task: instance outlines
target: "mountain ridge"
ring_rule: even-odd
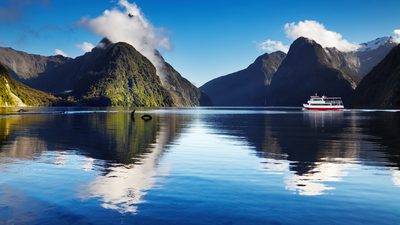
[[[369,73],[365,77],[360,83],[355,92],[352,101],[352,105],[356,107],[369,107],[390,108],[394,107],[396,108],[400,107],[400,44],[392,49],[386,57]]]
[[[12,77],[17,80],[22,81],[28,80],[36,77],[47,70],[54,68],[70,60],[71,58],[59,55],[51,56],[44,56],[36,54],[30,54],[26,52],[13,49],[9,47],[0,47],[0,61],[3,65],[9,72]]]
[[[313,94],[317,92],[333,96],[341,96],[345,99],[351,95],[353,90],[353,84],[356,82],[353,77],[342,72],[333,65],[326,50],[319,44],[309,38],[300,37],[293,42],[286,57],[272,79],[271,85],[268,91],[268,97],[267,104],[273,106],[300,106]]]
[[[256,60],[245,69],[223,76],[214,79],[201,86],[200,89],[210,97],[214,105],[233,106],[240,106],[244,105],[249,106],[260,106],[265,105],[265,97],[266,90],[270,84],[272,78],[286,54],[282,52],[278,51],[270,54],[266,53],[256,58]]]
[[[307,91],[310,95],[318,92],[322,94],[326,94],[330,93],[343,95],[342,97],[346,98],[345,102],[349,102],[349,98],[357,86],[367,73],[379,63],[395,45],[394,39],[390,37],[385,37],[379,38],[361,45],[363,47],[355,51],[347,52],[343,52],[333,47],[327,48],[323,47],[313,40],[308,38],[300,37],[294,41],[292,45],[299,39],[306,43],[313,45],[319,45],[318,50],[304,51],[298,51],[295,57],[297,61],[307,57],[308,62],[304,62],[303,68],[306,72],[307,67],[314,67],[315,71],[319,69],[321,74],[328,72],[336,75],[340,79],[333,79],[335,75],[331,75],[333,80],[339,81],[341,80],[346,81],[352,89],[344,88],[348,84],[342,83],[343,90],[337,92],[331,88],[327,84],[322,87],[313,86],[312,90]],[[248,78],[251,77],[251,73],[258,73],[254,71],[248,73],[249,75],[235,84],[230,81],[235,75],[248,71],[255,65],[257,60],[266,55],[260,55],[256,61],[249,65],[246,69],[213,79],[212,79],[199,88],[209,95],[211,99],[217,105],[235,106],[258,105],[267,105],[274,106],[276,100],[281,105],[301,105],[301,101],[297,99],[296,103],[290,102],[290,98],[286,98],[281,90],[279,96],[287,99],[280,102],[276,99],[271,99],[269,95],[273,94],[270,89],[279,89],[280,84],[274,84],[273,79],[276,75],[276,72],[281,69],[282,64],[279,64],[279,68],[273,73],[270,80],[266,82],[260,79],[255,83],[259,84],[252,84],[252,90],[247,92],[243,90],[250,89],[245,86],[249,81]],[[309,86],[307,78],[303,80],[297,80],[297,84],[293,84],[293,88],[299,88],[296,86]],[[262,85],[263,81],[268,87],[267,93],[255,87]],[[258,100],[254,101],[251,97],[253,92],[259,92]],[[290,83],[292,78],[288,77],[284,81]],[[302,95],[304,102],[309,96]],[[299,70],[295,73],[292,72],[293,77],[302,70]],[[315,61],[310,57],[315,57]],[[240,100],[245,98],[247,101]],[[233,93],[239,93],[233,96]],[[319,66],[323,65],[324,69]],[[292,96],[296,98],[300,96]],[[257,102],[257,104],[252,103]]]

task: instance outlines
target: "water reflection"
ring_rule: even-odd
[[[152,111],[154,120],[147,122],[139,119],[133,122],[127,112],[13,116],[0,118],[0,223],[13,224],[55,224],[67,222],[73,224],[190,224],[199,222],[205,224],[265,224],[274,223],[291,224],[306,217],[314,224],[325,224],[339,219],[341,223],[364,220],[354,216],[367,214],[370,222],[395,221],[400,215],[392,213],[398,206],[398,193],[400,186],[399,156],[400,138],[399,114],[383,112],[356,112],[352,111],[316,113],[297,110],[249,109],[168,109]],[[266,218],[279,218],[279,220],[266,220]],[[336,213],[341,210],[351,214]],[[18,219],[17,214],[25,215]]]
[[[152,188],[156,182],[157,168],[158,161],[165,150],[167,144],[173,141],[180,129],[180,125],[185,124],[182,120],[176,117],[168,117],[159,130],[156,135],[155,141],[151,144],[147,154],[143,155],[141,159],[138,163],[129,165],[113,165],[105,175],[97,177],[94,181],[90,183],[85,197],[97,197],[101,198],[102,206],[107,209],[112,209],[117,210],[122,213],[135,213],[137,209],[137,205],[143,202],[143,198],[146,193],[146,191]],[[166,175],[164,173],[159,175]]]
[[[113,113],[111,114],[62,115],[41,115],[19,116],[0,118],[0,163],[4,165],[13,163],[17,160],[33,160],[53,165],[57,167],[76,166],[87,172],[95,170],[98,174],[95,179],[88,184],[80,187],[76,191],[81,197],[81,201],[87,201],[93,198],[98,199],[102,207],[116,210],[122,213],[134,213],[137,209],[137,204],[141,203],[146,192],[154,186],[157,174],[157,164],[167,147],[190,122],[191,118],[187,116],[177,116],[171,115],[165,118],[156,115],[153,120],[147,122],[140,120],[132,121],[128,113]],[[75,154],[83,156],[77,158]]]
[[[398,133],[400,133],[399,115],[395,113],[362,114],[353,112],[311,112],[306,111],[293,114],[289,116],[278,113],[274,113],[250,115],[244,114],[219,116],[217,120],[212,117],[205,119],[207,124],[217,133],[239,137],[247,141],[249,145],[254,147],[258,156],[264,158],[262,168],[268,172],[284,174],[284,182],[287,190],[302,195],[321,195],[335,189],[335,183],[340,182],[348,175],[348,171],[355,164],[361,163],[367,165],[378,166],[387,165],[393,172],[393,183],[398,182],[398,169],[394,169],[393,165],[399,167],[399,140]]]
[[[400,171],[398,170],[392,170],[392,178],[393,176],[392,180],[394,185],[399,186],[400,186]]]
[[[328,182],[338,182],[342,181],[343,177],[347,175],[346,170],[352,165],[346,164],[342,164],[326,162],[321,162],[314,168],[307,173],[302,175],[292,174],[285,178],[285,184],[287,189],[301,195],[319,195],[326,194],[326,191],[333,190],[335,189],[334,186],[330,186]]]

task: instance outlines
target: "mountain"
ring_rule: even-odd
[[[64,64],[45,72],[31,83],[32,86],[45,91],[56,93],[63,92],[76,100],[79,104],[102,106],[170,106],[174,104],[171,96],[163,86],[156,72],[156,69],[152,63],[132,46],[122,42],[113,44],[104,39],[99,45],[90,52],[69,61]]]
[[[347,52],[342,52],[335,48],[324,48],[332,67],[338,69],[352,77],[355,83],[351,83],[354,89],[357,85],[366,74],[371,71],[373,67],[377,65],[390,51],[394,47],[398,44],[392,37],[382,37],[365,43],[360,44],[360,48],[355,51]]]
[[[213,79],[199,88],[210,97],[214,105],[225,106],[260,106],[265,105],[266,91],[270,84],[272,78],[286,55],[285,53],[279,51],[269,54],[265,54],[260,56],[249,66],[245,69],[231,74]]]
[[[29,75],[25,76],[18,67],[10,70],[27,85],[47,92],[60,94],[81,104],[97,105],[128,106],[144,105],[149,106],[197,106],[201,104],[210,104],[206,96],[189,81],[183,77],[169,64],[162,57],[157,51],[162,65],[157,73],[153,64],[133,47],[125,43],[113,43],[105,37],[92,51],[74,59],[64,58],[61,56],[45,57],[23,53],[8,54],[7,57],[13,59],[7,61],[17,61],[20,59],[16,55],[20,54],[29,59],[61,59],[52,65],[48,60],[47,67],[41,64],[40,68],[31,71]],[[34,65],[38,64],[38,60],[31,60],[30,68]]]
[[[0,63],[0,106],[36,106],[51,105],[56,103],[59,100],[53,96],[37,90],[35,90],[11,78],[6,68]]]
[[[331,96],[339,96],[343,97],[345,101],[350,97],[357,82],[357,78],[353,72],[346,72],[346,70],[340,70],[340,54],[332,50],[328,51],[314,41],[303,37],[300,37],[293,42],[286,57],[283,61],[272,79],[267,95],[267,104],[275,106],[301,106],[312,94],[316,93],[325,94]]]
[[[359,48],[356,52],[352,52],[358,57],[359,67],[358,72],[362,78],[368,73],[381,61],[385,58],[385,57],[393,48],[399,44],[393,37],[382,37],[371,41],[361,44],[361,48]]]
[[[322,48],[320,45],[317,49],[301,48],[296,48],[295,54],[298,59],[293,59],[290,64],[286,63],[285,68],[281,70],[280,74],[287,73],[287,77],[283,80],[270,83],[285,57],[284,53],[273,53],[260,56],[255,62],[245,69],[225,76],[219,77],[210,81],[203,85],[200,89],[210,96],[215,105],[231,106],[268,105],[298,105],[309,97],[308,95],[315,93],[317,91],[321,94],[336,93],[345,98],[349,97],[352,90],[345,88],[347,82],[351,87],[354,90],[365,75],[384,58],[393,47],[396,46],[396,41],[391,37],[382,37],[360,45],[361,46],[357,51],[347,52],[342,52],[335,48]],[[339,86],[343,90],[335,90],[328,87],[327,81],[321,83],[310,84],[308,79],[290,78],[298,73],[307,73],[314,69],[314,73],[323,73],[326,71],[320,68],[322,66],[331,71],[335,70],[339,72],[338,79],[346,82]],[[297,95],[288,97],[284,100],[286,93],[282,90],[293,86],[296,89],[301,89],[301,86],[310,86],[307,90],[307,97]],[[274,94],[267,90],[271,87],[275,90],[279,90],[274,99],[269,96]],[[308,62],[316,57],[315,63],[306,64],[309,66],[302,66],[301,62]],[[299,42],[305,42],[306,38],[301,38],[293,43],[300,46]],[[316,45],[318,44],[310,40],[310,45]],[[300,98],[291,102],[292,97]],[[321,66],[318,68],[310,68],[314,66]],[[287,87],[283,83],[288,82]],[[290,71],[292,66],[296,67]],[[328,74],[324,79],[330,77]],[[325,86],[318,86],[323,84],[325,82]],[[277,99],[279,95],[282,100]],[[323,75],[317,79],[322,79]]]
[[[205,94],[201,91],[189,81],[185,78],[168,63],[164,59],[159,52],[156,52],[157,56],[159,57],[162,64],[161,69],[159,72],[162,83],[164,88],[166,88],[171,95],[174,103],[177,106],[191,106],[208,105],[212,104]]]
[[[354,94],[353,101],[354,106],[359,107],[400,107],[400,45],[396,46],[398,47],[393,48],[387,56],[369,73],[365,77],[360,83],[357,88]]]
[[[70,60],[70,58],[59,55],[53,56],[44,56],[32,54],[27,53],[22,51],[18,51],[11,48],[6,48],[0,47],[0,62],[7,68],[9,72],[12,77],[18,80],[23,81],[38,77],[42,73],[46,71],[54,68]]]

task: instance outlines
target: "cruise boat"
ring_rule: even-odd
[[[336,97],[318,96],[317,94],[309,98],[311,99],[307,101],[307,104],[303,104],[304,109],[309,110],[343,110],[344,106],[341,97]]]

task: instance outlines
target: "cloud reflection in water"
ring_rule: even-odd
[[[139,163],[130,165],[116,164],[112,165],[106,175],[99,176],[92,182],[88,186],[87,194],[83,197],[100,198],[101,204],[103,208],[116,210],[121,213],[135,213],[137,210],[137,205],[144,202],[143,198],[148,190],[154,187],[157,180],[154,176],[159,175],[166,175],[164,174],[157,174],[157,165],[160,158],[168,141],[169,134],[167,129],[162,125],[159,132],[157,135],[155,143],[151,145],[150,153],[145,153]],[[86,165],[84,166],[89,166],[89,161]]]

